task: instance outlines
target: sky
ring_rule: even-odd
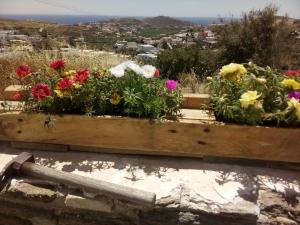
[[[300,19],[300,0],[0,0],[0,14],[68,14],[72,15],[77,14],[110,15],[117,16],[158,16],[160,15],[178,17],[239,17],[242,12],[246,12],[252,9],[260,9],[271,3],[279,7],[279,15],[283,15],[287,14],[291,17]]]

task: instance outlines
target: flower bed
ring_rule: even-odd
[[[25,102],[24,110],[27,112],[40,112],[56,114],[78,114],[126,116],[142,118],[148,118],[177,117],[181,100],[181,94],[176,81],[170,80],[163,80],[159,78],[159,72],[155,67],[148,65],[142,67],[130,61],[121,64],[109,70],[95,68],[92,70],[85,69],[65,71],[64,68],[65,62],[62,60],[55,60],[49,64],[49,68],[43,68],[37,71],[33,72],[25,65],[19,67],[16,71],[18,81],[22,86],[22,92],[15,93],[13,99]]]
[[[165,81],[158,78],[158,72],[154,67],[148,66],[141,67],[131,62],[127,62],[109,70],[93,70],[65,71],[57,68],[50,70],[52,75],[45,71],[32,72],[24,68],[25,73],[19,77],[25,90],[20,94],[25,103],[25,111],[34,113],[12,113],[0,114],[0,139],[13,142],[46,144],[48,149],[50,144],[67,146],[61,149],[76,151],[87,151],[142,154],[199,157],[212,156],[289,162],[300,163],[300,129],[236,125],[214,121],[214,117],[209,117],[200,110],[187,111],[192,115],[177,116],[183,112],[180,108],[181,95],[176,81]],[[211,104],[218,120],[247,124],[294,126],[299,126],[297,90],[292,90],[288,78],[274,72],[268,68],[262,68],[251,64],[247,66],[233,64],[222,69],[220,75],[211,78],[209,83]],[[168,116],[177,117],[177,121],[167,120]],[[298,77],[293,77],[293,84],[298,83]],[[75,114],[87,114],[93,116],[73,115]],[[139,118],[148,118],[160,120],[148,120]]]
[[[231,122],[240,124],[278,126],[291,127],[300,127],[300,70],[288,71],[283,74],[277,72],[268,67],[264,68],[251,63],[244,65],[233,63],[223,67],[216,76],[209,78],[208,89],[209,89],[211,106],[218,120],[226,122]]]

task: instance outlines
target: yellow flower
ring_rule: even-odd
[[[294,110],[295,110],[296,115],[299,121],[300,119],[300,104],[297,99],[293,98],[288,102],[289,107]]]
[[[65,77],[72,76],[76,74],[76,71],[74,70],[70,70],[68,71],[63,74]]]
[[[285,87],[290,88],[294,89],[292,90],[296,90],[300,89],[300,83],[296,81],[293,79],[285,79],[281,82]]]
[[[81,84],[77,83],[73,83],[73,86],[76,88],[74,89],[79,89],[83,86]]]
[[[57,97],[62,98],[66,97],[70,97],[70,93],[66,92],[68,91],[54,90],[55,94],[56,92]]]
[[[260,94],[258,94],[257,91],[247,91],[246,93],[242,94],[241,98],[239,100],[243,108],[247,108],[251,105],[255,106],[257,108],[261,108],[261,104],[260,103],[257,99],[262,95]]]
[[[113,93],[110,100],[111,104],[116,105],[118,105],[120,103],[121,99],[120,95],[116,94],[118,93]]]
[[[224,78],[232,81],[239,82],[240,80],[247,72],[246,68],[243,65],[239,64],[232,63],[230,64],[225,66],[224,65],[220,71],[220,75]]]

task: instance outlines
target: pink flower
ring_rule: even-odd
[[[288,70],[284,72],[284,75],[287,76],[296,76],[300,75],[300,69],[296,70]]]
[[[294,92],[290,92],[288,95],[289,100],[290,99],[295,98],[299,103],[300,101],[300,92],[298,91],[292,91]]]
[[[85,83],[87,80],[89,75],[89,71],[86,69],[82,69],[78,71],[77,72],[74,78],[74,82],[81,84]]]
[[[63,69],[65,64],[64,60],[60,59],[59,59],[52,61],[49,65],[49,67],[55,70],[58,70]]]
[[[166,80],[165,83],[165,87],[169,90],[175,90],[177,87],[177,81],[171,80]]]
[[[57,88],[61,90],[63,90],[67,89],[71,87],[73,83],[71,79],[68,77],[67,77],[63,79],[58,81],[57,84]]]
[[[11,97],[11,100],[15,101],[19,101],[23,99],[24,95],[23,92],[18,92],[14,93]]]
[[[27,76],[32,73],[32,72],[27,65],[23,65],[19,66],[16,70],[16,74],[21,78],[23,78]]]
[[[31,92],[34,99],[39,100],[40,100],[46,97],[51,95],[51,91],[49,86],[47,84],[43,83],[37,83],[33,88],[32,86]]]

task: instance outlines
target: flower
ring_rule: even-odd
[[[154,74],[154,77],[160,77],[160,72],[157,68]]]
[[[22,100],[23,96],[24,98],[24,93],[22,92],[18,92],[14,93],[11,97],[11,100],[16,101]]]
[[[58,60],[53,60],[49,65],[49,67],[55,70],[59,70],[64,68],[65,63],[64,60],[60,59],[56,59]]]
[[[89,71],[86,69],[82,69],[78,71],[77,72],[74,78],[74,82],[81,84],[85,83],[87,80],[89,75]]]
[[[131,62],[127,64],[127,68],[128,68],[135,72],[136,74],[143,75],[144,71],[140,66],[133,62]]]
[[[73,82],[69,77],[67,77],[63,79],[58,81],[57,84],[57,88],[60,90],[64,90],[70,88],[72,86]]]
[[[224,78],[229,80],[239,82],[242,76],[244,76],[247,72],[246,68],[241,64],[238,64],[232,63],[230,64],[225,66],[224,65],[220,71],[220,75]]]
[[[74,70],[70,70],[66,72],[62,75],[65,76],[69,77],[72,76],[76,74],[76,71]]]
[[[261,84],[266,84],[267,82],[268,81],[264,78],[256,78],[256,81]]]
[[[248,91],[244,93],[239,100],[241,104],[241,105],[243,108],[247,108],[251,105],[256,106],[254,107],[259,108],[262,106],[258,103],[260,102],[257,100],[261,95],[262,94],[258,94],[257,91]]]
[[[292,98],[288,103],[289,108],[295,111],[296,116],[300,122],[300,104],[297,99],[293,98]]]
[[[70,97],[70,93],[66,91],[60,90],[54,90],[55,94],[56,92],[57,97],[62,98],[66,97]]]
[[[142,67],[143,73],[142,75],[146,78],[153,78],[155,74],[157,69],[155,69],[157,68],[151,65],[145,65],[143,66]]]
[[[110,100],[111,104],[116,105],[118,105],[120,103],[121,99],[120,95],[116,94],[118,93],[113,93]]]
[[[296,81],[293,79],[285,79],[281,82],[285,87],[290,88],[294,90],[296,90],[300,89],[300,83]]]
[[[22,65],[18,67],[15,72],[16,72],[17,75],[21,78],[23,78],[27,76],[32,73],[32,72],[28,66],[26,65]]]
[[[171,80],[166,80],[165,83],[165,87],[169,90],[175,90],[177,87],[177,81]]]
[[[300,102],[300,92],[298,91],[292,91],[294,92],[290,92],[288,95],[289,100],[290,99],[294,98],[295,99],[299,102]]]
[[[118,77],[123,77],[125,74],[125,70],[127,66],[127,64],[123,63],[121,64],[116,66],[109,69],[110,72],[113,76]]]
[[[49,86],[47,84],[43,83],[37,83],[33,88],[32,86],[31,92],[33,96],[34,99],[39,100],[40,100],[46,97],[51,95],[51,91]]]
[[[288,70],[284,72],[284,76],[288,76],[286,77],[291,76],[296,76],[300,75],[300,69],[296,70]]]

